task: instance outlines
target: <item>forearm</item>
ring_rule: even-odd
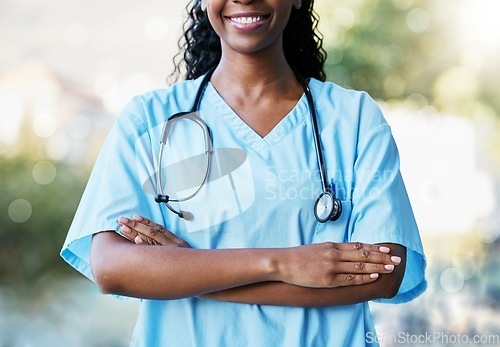
[[[311,288],[292,285],[281,282],[265,282],[240,287],[208,294],[200,296],[199,298],[247,304],[285,306],[316,307],[335,306],[353,304],[371,300],[377,298],[372,289],[371,284],[330,288]]]
[[[193,249],[186,243],[164,228],[146,219],[132,220],[121,218],[122,231],[131,239],[137,240],[139,233],[146,241],[150,238],[162,246],[157,245],[139,246],[126,240],[114,232],[103,232],[93,236],[91,250],[91,267],[95,280],[104,292],[144,298],[161,299],[175,299],[215,292],[222,294],[224,290],[241,287],[238,292],[244,291],[243,300],[252,300],[254,287],[247,287],[249,291],[244,290],[244,286],[257,283],[280,282],[311,288],[331,288],[342,286],[375,282],[379,274],[392,272],[401,259],[389,255],[390,248],[358,243],[342,243],[338,244],[330,242],[283,248],[214,249],[208,250]]]
[[[399,256],[402,260],[392,273],[388,274],[383,274],[374,282],[358,285],[343,286],[334,288],[311,288],[293,285],[281,282],[272,282],[258,283],[207,294],[200,298],[240,303],[285,306],[318,307],[348,305],[372,300],[380,298],[389,298],[395,296],[403,279],[406,262],[406,249],[402,246],[391,244],[383,244],[391,249],[391,254]]]
[[[381,297],[379,288],[375,287],[375,282],[367,284],[332,288],[311,288],[298,286],[280,282],[266,282],[248,285],[208,294],[202,296],[199,298],[239,303],[264,305],[287,306],[314,307],[336,306],[353,304],[373,300]]]
[[[123,238],[114,232],[104,232],[93,236],[91,251],[91,267],[95,280],[103,292],[143,298],[160,299],[177,299],[249,284],[264,281],[274,280],[272,266],[268,261],[270,249],[205,250],[187,248],[156,246],[143,247],[137,246]]]

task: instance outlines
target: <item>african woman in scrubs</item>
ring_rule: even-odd
[[[425,290],[425,260],[419,235],[399,169],[399,157],[390,129],[374,101],[365,93],[348,90],[324,81],[321,41],[314,31],[316,23],[311,0],[203,0],[192,2],[184,56],[187,69],[186,81],[136,97],[125,108],[110,133],[98,158],[62,251],[65,260],[95,282],[103,292],[141,299],[141,307],[132,342],[136,346],[352,346],[377,345],[376,341],[366,339],[375,334],[368,304],[370,300],[398,303],[413,299]],[[193,218],[180,218],[154,199],[156,172],[161,171],[156,162],[163,126],[170,116],[190,109],[202,78],[211,68],[215,68],[201,99],[198,114],[209,127],[213,139],[214,157],[208,181],[194,198],[179,204],[179,209],[189,211]],[[338,220],[320,223],[314,218],[313,207],[321,188],[309,106],[294,70],[307,80],[314,100],[328,176],[334,178],[343,211]],[[203,138],[184,132],[173,133],[165,157],[188,156]]]

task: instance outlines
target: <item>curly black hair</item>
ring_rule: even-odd
[[[191,0],[186,7],[188,14],[188,18],[183,27],[184,34],[179,41],[180,52],[174,57],[175,68],[169,79],[175,81],[179,80],[185,67],[184,79],[194,79],[204,74],[219,63],[221,56],[221,46],[220,39],[212,27],[205,12],[201,11],[201,0]],[[326,59],[326,51],[322,48],[323,38],[317,29],[319,17],[313,9],[314,0],[302,0],[302,6],[298,9],[293,8],[287,25],[284,31],[283,38],[284,53],[288,63],[304,77],[311,77],[324,81],[326,77],[323,67]]]

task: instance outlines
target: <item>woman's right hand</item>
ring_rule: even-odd
[[[124,217],[120,217],[118,221],[121,227],[122,234],[139,245],[154,245],[171,246],[189,248],[191,247],[186,241],[178,237],[161,225],[141,216],[134,215],[132,219]]]
[[[308,287],[328,288],[369,283],[375,281],[380,274],[391,273],[401,261],[400,257],[389,255],[390,249],[387,247],[356,242],[342,243],[325,242],[317,244],[306,245],[284,249],[280,252],[274,263],[276,267],[278,280],[291,284]]]

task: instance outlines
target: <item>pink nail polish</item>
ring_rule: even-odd
[[[370,278],[375,279],[379,277],[379,274],[377,273],[372,273],[374,274],[370,274]]]
[[[383,247],[379,247],[379,251],[383,253],[389,253],[390,251],[391,250],[387,247],[381,246]]]
[[[118,218],[118,221],[121,223],[128,223],[129,221],[129,219],[125,217],[121,216]]]
[[[392,256],[391,259],[391,261],[397,264],[399,264],[401,262],[401,258],[397,256]]]
[[[139,222],[143,220],[143,218],[141,216],[137,215],[133,215],[133,219],[136,221],[140,221]]]
[[[385,265],[384,267],[385,269],[390,271],[394,270],[394,265]]]
[[[131,232],[131,229],[125,225],[124,224],[121,228],[122,232],[128,233]]]

